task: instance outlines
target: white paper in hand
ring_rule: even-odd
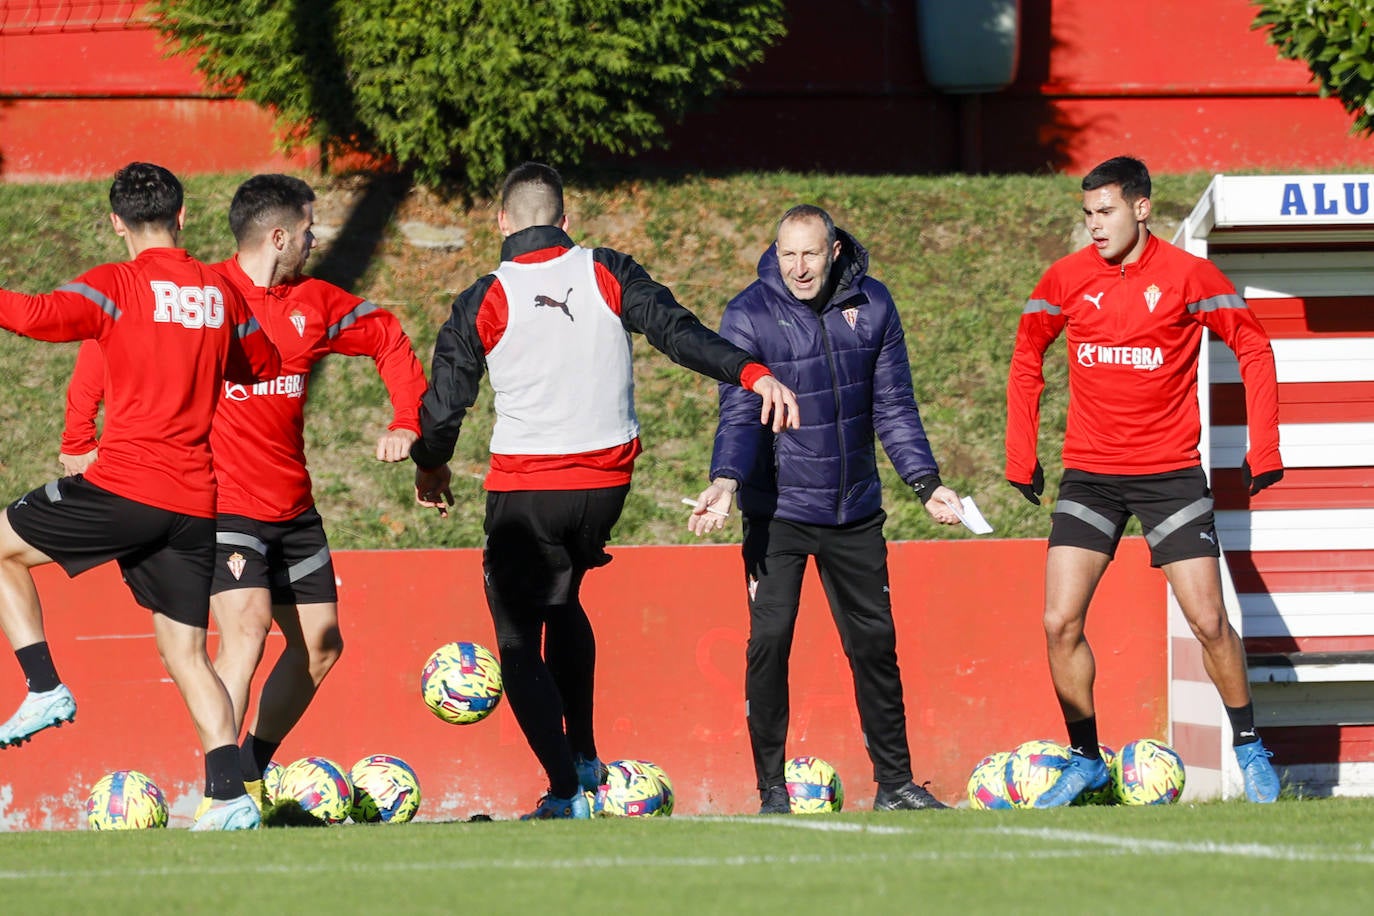
[[[959,507],[953,507],[956,514],[967,529],[975,534],[987,534],[992,533],[993,529],[983,516],[971,497],[965,495]]]

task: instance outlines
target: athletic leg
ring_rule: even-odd
[[[595,674],[597,647],[593,627],[580,598],[580,588],[588,571],[611,562],[604,548],[623,509],[628,486],[581,491],[564,495],[569,507],[564,534],[566,549],[571,565],[567,574],[556,579],[549,600],[554,603],[546,617],[544,656],[562,698],[566,735],[579,769],[579,778],[584,788],[590,783],[600,784],[602,775],[597,752],[594,725]]]
[[[161,613],[153,613],[156,644],[164,666],[180,692],[196,729],[202,748],[207,752],[228,745],[236,745],[236,733],[232,708],[229,697],[206,652],[206,629],[174,620]]]
[[[246,716],[252,679],[262,658],[268,633],[272,623],[272,609],[269,590],[265,588],[240,588],[212,594],[210,607],[219,632],[219,644],[214,661],[214,667],[231,700],[236,734],[240,731]]]
[[[323,680],[341,655],[344,643],[339,629],[337,602],[316,604],[278,605],[273,608],[273,615],[285,639],[285,646],[263,686],[251,732],[256,737],[279,744],[304,714]]]
[[[30,570],[34,566],[52,561],[48,556],[25,542],[9,524],[8,513],[0,513],[0,626],[15,651],[28,682],[28,691],[16,712],[0,726],[0,748],[21,744],[39,731],[75,720],[76,704],[68,688],[60,682],[47,649],[39,599]]]
[[[563,707],[560,693],[543,656],[543,633],[549,606],[547,598],[556,577],[570,567],[570,561],[540,538],[550,509],[531,493],[489,493],[486,524],[487,544],[484,553],[485,591],[496,634],[506,698],[529,745],[548,776],[551,796],[567,799],[578,793],[579,784],[571,750],[564,729]]]
[[[1046,633],[1048,661],[1054,689],[1066,721],[1073,722],[1095,715],[1093,692],[1095,660],[1084,634],[1087,611],[1093,594],[1111,559],[1107,554],[1073,546],[1051,546],[1047,554],[1043,624]]]
[[[1264,746],[1256,730],[1243,641],[1229,621],[1224,604],[1211,495],[1204,473],[1198,468],[1170,475],[1157,482],[1159,490],[1168,496],[1158,498],[1159,509],[1140,513],[1152,551],[1152,561],[1164,571],[1184,616],[1201,647],[1204,669],[1217,689],[1232,727],[1234,750],[1249,800],[1265,804],[1277,801],[1281,784],[1270,760],[1271,754]]]
[[[546,663],[562,700],[567,739],[575,755],[591,760],[597,756],[593,717],[596,646],[595,634],[580,600],[549,608],[544,639],[544,655]]]
[[[239,767],[235,725],[231,701],[206,652],[206,629],[177,621],[161,613],[153,613],[154,629],[158,650],[165,667],[181,694],[197,732],[204,753],[205,775],[205,802],[197,812],[193,830],[245,829],[258,826],[260,818],[256,802],[247,795]]]
[[[1202,648],[1204,667],[1225,705],[1233,708],[1248,705],[1251,700],[1244,647],[1240,636],[1230,624],[1224,607],[1218,560],[1211,557],[1199,557],[1167,563],[1161,567],[1172,588],[1187,622]]]
[[[40,601],[31,572],[32,567],[51,562],[51,558],[30,545],[17,534],[9,522],[8,512],[0,513],[0,627],[15,650],[45,641]]]

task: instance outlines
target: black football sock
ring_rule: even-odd
[[[1071,752],[1089,759],[1101,759],[1097,733],[1097,729],[1095,715],[1072,722],[1066,722]]]
[[[229,744],[208,751],[205,756],[206,788],[206,796],[218,800],[227,800],[236,798],[245,793],[243,777],[240,771],[238,756],[238,749],[235,745]]]
[[[280,746],[280,742],[270,742],[257,737],[250,732],[245,736],[240,751],[240,761],[244,780],[261,780],[268,765]]]
[[[53,690],[61,684],[49,652],[48,642],[44,641],[27,646],[15,651],[16,657],[24,673],[29,691],[39,693]]]
[[[894,782],[880,782],[879,786],[882,791],[890,793],[895,791],[908,784],[911,780],[910,779]]]
[[[1235,708],[1224,705],[1233,733],[1233,746],[1239,746],[1255,742],[1259,740],[1254,722],[1254,705],[1252,701],[1244,706]]]

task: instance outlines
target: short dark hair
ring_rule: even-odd
[[[521,229],[536,225],[558,225],[564,217],[563,185],[559,173],[550,166],[536,162],[525,162],[511,171],[502,184],[501,207]]]
[[[151,163],[134,162],[125,166],[116,173],[109,192],[110,209],[131,229],[155,227],[178,231],[177,218],[183,206],[184,192],[181,183],[168,169]]]
[[[239,245],[253,240],[258,234],[281,223],[300,219],[306,205],[317,199],[313,190],[303,179],[283,174],[260,174],[242,183],[236,191],[230,205],[228,216],[231,231]]]
[[[792,207],[782,216],[778,223],[778,231],[787,222],[798,219],[816,219],[821,221],[825,229],[827,246],[833,245],[837,237],[835,225],[832,218],[823,208],[810,204],[801,204]]]
[[[1131,157],[1122,156],[1110,159],[1098,165],[1083,178],[1081,185],[1083,191],[1090,191],[1113,184],[1119,185],[1123,200],[1132,201],[1143,198],[1150,199],[1152,187],[1150,176],[1147,168],[1141,160]]]

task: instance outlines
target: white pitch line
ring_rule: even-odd
[[[1168,854],[1195,853],[1290,861],[1346,862],[1360,864],[1374,864],[1374,854],[1355,852],[1339,852],[1328,849],[1316,849],[1256,843],[1234,844],[1229,843],[1162,840],[1050,828],[1003,827],[984,828],[979,831],[1002,835],[1031,837],[1046,841],[1109,846],[1126,852]]]
[[[840,821],[830,821],[822,817],[813,818],[808,816],[796,817],[765,817],[746,815],[717,817],[707,816],[690,816],[674,818],[681,821],[724,822],[767,827],[778,826],[793,829],[806,829],[826,832],[865,833],[885,835],[903,835],[921,831],[910,827],[871,825]]]
[[[897,853],[834,855],[655,857],[593,857],[577,859],[485,859],[480,861],[398,862],[355,862],[349,866],[354,873],[432,872],[462,870],[503,871],[580,870],[612,868],[750,868],[762,865],[838,865],[883,862],[936,862],[958,860],[986,861],[1004,859],[1009,861],[1077,858],[1103,854],[1102,850],[1062,849],[1000,852],[972,851],[955,853],[935,850],[914,850]],[[0,870],[0,881],[128,879],[134,877],[163,878],[177,876],[227,876],[275,873],[286,875],[309,873],[334,873],[338,863],[301,864],[296,866],[261,863],[246,863],[232,866],[200,866],[129,869],[66,869]],[[1125,855],[1112,850],[1109,855]]]
[[[1024,836],[1049,841],[1099,847],[1107,846],[1123,852],[1164,854],[1199,853],[1288,861],[1345,862],[1355,864],[1374,864],[1374,854],[1270,845],[1258,843],[1230,844],[1211,842],[1157,840],[1137,837],[1040,827],[999,826],[988,828],[975,828],[976,832],[1012,836]],[[828,822],[824,818],[794,817],[753,817],[701,818],[699,820],[722,820],[734,823],[750,823],[765,826],[857,833],[908,834],[929,833],[933,824],[924,824],[919,827],[874,826],[847,822]]]
[[[485,859],[478,861],[394,862],[353,863],[353,870],[369,874],[438,872],[459,870],[514,871],[577,870],[597,868],[749,868],[772,865],[850,865],[880,862],[1024,861],[1149,854],[1163,855],[1197,853],[1285,861],[1311,861],[1374,864],[1374,854],[1251,843],[1182,842],[1051,828],[999,826],[972,829],[976,833],[1029,838],[1051,843],[1069,844],[1074,848],[988,851],[980,850],[956,851],[925,849],[853,854],[699,856],[689,857],[596,857],[560,859]],[[336,862],[290,865],[253,862],[239,865],[101,869],[0,869],[0,882],[127,879],[134,877],[208,876],[331,873],[337,870]],[[931,834],[931,825],[912,827],[861,824],[804,817],[684,817],[676,820],[695,820],[833,832],[896,835]]]

